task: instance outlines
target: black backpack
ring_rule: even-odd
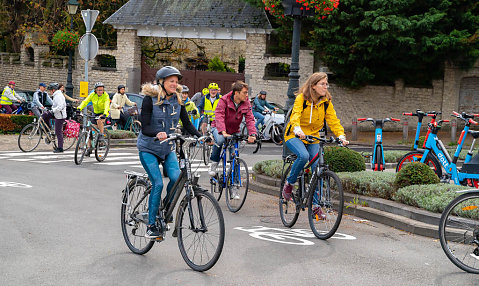
[[[282,156],[284,160],[288,155],[292,154],[292,151],[287,147],[285,143],[287,141],[283,140],[283,154]],[[284,126],[286,127],[289,122],[293,107],[294,107],[293,105],[288,111],[285,117],[285,121]],[[320,131],[320,132],[324,132],[325,136],[327,136],[327,127],[326,120],[324,117],[324,123],[323,127]],[[328,101],[323,104],[324,108],[324,110],[325,116],[329,105]],[[287,136],[290,134],[291,130],[291,126],[289,126],[288,130],[285,131],[283,136]],[[304,100],[303,103],[303,112],[305,108],[306,110],[307,105],[306,100]]]

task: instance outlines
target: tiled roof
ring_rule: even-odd
[[[103,22],[106,24],[138,26],[191,27],[228,28],[236,28],[271,29],[271,25],[263,9],[251,5],[241,0],[131,0]]]

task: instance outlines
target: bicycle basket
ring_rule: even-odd
[[[128,109],[128,114],[131,116],[136,115],[138,114],[138,110],[137,106],[134,106]]]

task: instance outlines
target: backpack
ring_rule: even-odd
[[[73,120],[65,120],[66,123],[64,127],[64,133],[65,137],[70,138],[77,138],[79,134],[80,127],[80,123],[77,122]]]
[[[289,155],[293,152],[287,147],[285,143],[287,141],[284,141],[283,146],[283,156],[282,154],[283,160]],[[285,117],[285,121],[284,125],[285,127],[288,125],[291,114],[294,106],[288,110],[288,111]],[[326,120],[324,117],[324,121],[323,128],[318,132],[324,132],[325,136],[327,136],[327,127]],[[291,124],[288,129],[284,132],[283,136],[287,136],[290,134],[291,130]],[[324,108],[324,112],[326,115],[326,112],[329,106],[329,105],[328,101],[323,104]],[[304,100],[303,103],[303,112],[305,108],[306,110],[307,105],[306,100]]]

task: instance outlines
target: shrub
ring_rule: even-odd
[[[397,163],[401,157],[402,157],[407,153],[410,151],[406,151],[394,150],[392,151],[384,151],[385,162],[388,163]]]
[[[270,177],[277,178],[281,178],[282,173],[283,169],[283,161],[281,160],[267,160],[259,162],[258,162],[254,165],[253,169],[256,173],[261,174],[263,174]]]
[[[78,32],[71,32],[65,29],[64,30],[58,31],[56,32],[51,41],[52,43],[52,48],[54,51],[61,52],[65,52],[71,49],[75,49],[79,42],[79,36]]]
[[[29,124],[34,121],[35,116],[25,115],[0,114],[0,132],[5,133],[3,134],[10,133],[16,133],[20,132],[25,125]]]
[[[412,162],[414,163],[407,164],[397,173],[395,183],[396,188],[400,188],[412,185],[416,185],[435,184],[439,183],[439,179],[432,169],[424,163],[418,162]]]
[[[375,172],[364,171],[360,172],[348,173],[345,172],[337,174],[341,180],[343,186],[343,190],[350,193],[362,195],[382,198],[387,199],[391,199],[394,194],[395,189],[394,188],[395,173],[385,172]]]
[[[208,63],[208,67],[207,71],[230,72],[234,72],[234,69],[229,68],[218,56],[216,56]]]
[[[394,200],[405,204],[422,208],[432,212],[436,212],[441,213],[444,209],[453,199],[459,195],[456,191],[467,189],[470,187],[440,183],[442,184],[413,185],[398,189],[393,197]]]
[[[333,172],[355,172],[364,171],[366,168],[364,159],[362,155],[357,152],[347,148],[335,147],[326,147],[324,156],[325,160],[329,167]]]
[[[135,138],[137,137],[134,132],[126,130],[109,130],[109,132],[112,140],[113,139],[122,139]]]

